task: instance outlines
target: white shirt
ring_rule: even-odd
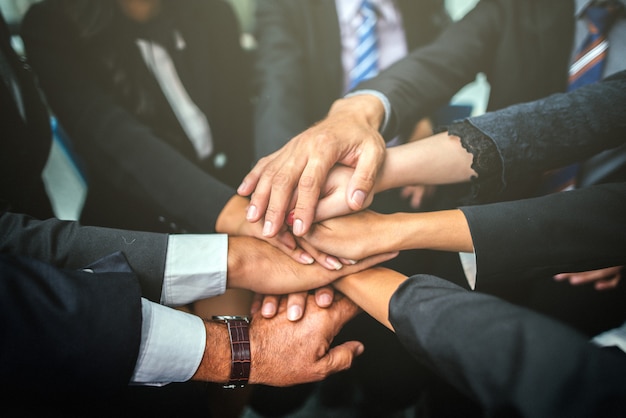
[[[198,317],[142,299],[142,334],[139,355],[131,382],[135,384],[158,385],[189,380],[198,368],[204,352],[206,343],[206,331],[202,320]],[[181,235],[169,236],[165,267],[165,274],[161,299],[161,304],[169,306],[180,306],[193,301],[223,294],[226,288],[228,244],[227,234]]]
[[[407,46],[401,14],[393,0],[371,0],[378,10],[378,17],[376,28],[378,39],[379,61],[379,71],[386,68],[407,54]],[[342,64],[344,71],[344,92],[347,91],[350,80],[348,75],[355,64],[354,51],[358,43],[357,30],[363,19],[358,11],[363,0],[335,0],[341,37],[342,53]]]

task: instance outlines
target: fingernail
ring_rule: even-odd
[[[262,233],[265,236],[269,236],[271,232],[272,226],[272,222],[270,221],[266,221],[264,224],[263,230]]]
[[[325,293],[321,293],[323,294],[319,295],[319,303],[325,306],[329,306],[332,302],[332,298],[329,294]]]
[[[295,305],[288,308],[288,318],[290,321],[294,321],[299,320],[302,314],[302,310],[299,306]]]
[[[243,193],[244,190],[246,186],[246,182],[245,181],[241,183],[237,190],[237,191],[239,194]]]
[[[263,305],[262,312],[263,316],[270,316],[274,315],[276,309],[274,304],[272,303],[266,303]]]
[[[302,235],[302,234],[304,230],[304,225],[302,220],[300,219],[296,219],[293,223],[293,230],[294,234],[298,236]]]
[[[357,190],[353,193],[352,198],[353,202],[359,207],[363,207],[366,197],[366,193],[360,190]]]
[[[327,263],[332,266],[335,270],[339,270],[344,266],[335,258],[330,256],[326,258]]]
[[[308,264],[309,265],[314,263],[314,258],[310,255],[308,253],[304,253],[300,255],[300,259],[304,264]]]
[[[287,216],[286,221],[287,225],[289,226],[293,226],[294,222],[294,212],[290,212]]]
[[[258,212],[256,206],[252,205],[250,205],[247,211],[247,212],[246,216],[247,220],[251,220],[255,218],[257,216]]]
[[[353,265],[357,264],[357,261],[356,260],[352,260],[348,259],[349,260],[345,260],[350,264]]]
[[[365,348],[363,345],[359,345],[356,350],[356,354],[357,356],[362,354],[364,352]]]

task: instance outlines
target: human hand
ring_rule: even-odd
[[[276,315],[278,306],[281,298],[287,298],[287,316],[289,320],[296,321],[300,319],[305,311],[308,292],[299,292],[284,296],[255,294],[251,307],[251,313],[255,313],[260,310],[263,317],[270,318]],[[334,297],[334,289],[330,286],[325,286],[314,291],[316,305],[321,308],[326,308],[332,305]]]
[[[341,165],[336,165],[330,171],[322,189],[315,215],[314,221],[319,222],[324,220],[349,214],[355,212],[348,204],[346,197],[348,192],[347,189],[350,180],[354,174],[354,168],[348,167]],[[366,197],[361,209],[369,207],[374,197],[375,190]]]
[[[333,270],[337,269],[339,261],[335,258],[316,250],[308,252],[298,246],[293,235],[289,229],[284,225],[275,237],[267,237],[262,234],[262,226],[260,222],[254,223],[246,221],[246,213],[249,203],[249,199],[235,195],[226,204],[218,217],[216,224],[216,231],[220,233],[225,233],[232,236],[249,236],[264,240],[289,256],[294,260],[302,264],[311,264],[316,261],[326,268]]]
[[[227,287],[248,289],[260,294],[278,295],[294,293],[316,289],[326,285],[344,275],[356,272],[383,262],[395,257],[398,253],[394,252],[368,257],[356,263],[345,266],[339,263],[336,270],[328,270],[317,263],[310,265],[304,265],[296,262],[279,250],[263,241],[252,237],[228,237],[228,268]]]
[[[335,256],[343,260],[360,260],[373,255],[388,252],[387,248],[392,248],[395,237],[392,225],[392,215],[385,215],[367,210],[349,215],[330,219],[314,224],[310,230],[299,242],[302,247],[307,248],[311,247]]]
[[[572,285],[580,285],[590,283],[594,283],[594,288],[599,291],[603,290],[612,289],[618,285],[622,275],[623,266],[616,266],[613,267],[590,271],[575,273],[563,273],[555,275],[554,279],[558,281],[568,281]]]
[[[237,192],[244,197],[252,194],[247,220],[254,223],[264,218],[263,236],[274,237],[281,229],[288,211],[294,208],[294,220],[293,233],[297,236],[302,236],[308,231],[313,221],[318,200],[328,172],[337,163],[356,168],[347,187],[345,199],[352,210],[361,210],[370,193],[385,154],[385,143],[378,131],[385,110],[379,99],[369,95],[361,95],[335,101],[325,119],[294,138],[276,152],[260,160],[243,181]]]
[[[271,319],[265,318],[258,311],[253,317],[250,327],[250,337],[252,361],[251,365],[250,382],[275,386],[288,386],[301,383],[320,381],[332,374],[349,368],[354,358],[362,353],[364,348],[361,342],[352,341],[330,348],[332,341],[343,326],[359,312],[358,307],[341,295],[329,308],[321,308],[315,303],[313,295],[307,295],[306,310],[301,320],[292,323],[287,317],[287,299],[281,299],[277,315]]]
[[[330,348],[331,343],[344,324],[359,313],[359,308],[348,299],[342,296],[327,309],[318,307],[313,300],[314,295],[308,295],[305,315],[301,321],[293,322],[287,318],[287,299],[281,299],[277,315],[271,318],[264,318],[259,311],[253,314],[249,327],[251,362],[249,383],[277,386],[285,386],[322,380],[331,374],[350,368],[354,358],[362,353],[364,348],[361,342],[352,341]],[[227,382],[230,376],[231,352],[228,331],[224,325],[205,320],[206,338],[205,352],[198,368],[191,379],[196,381]]]
[[[406,186],[402,188],[400,194],[403,199],[409,199],[409,204],[411,208],[415,209],[419,209],[425,199],[429,198],[434,192],[437,186],[429,185],[414,185],[412,186]]]

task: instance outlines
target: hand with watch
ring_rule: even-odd
[[[360,310],[355,304],[345,297],[338,295],[336,301],[328,308],[319,308],[313,299],[314,295],[309,295],[305,313],[300,321],[294,322],[287,319],[287,300],[281,301],[277,315],[272,318],[265,318],[258,312],[249,317],[239,317],[221,316],[205,320],[206,338],[206,348],[201,362],[192,380],[223,382],[226,388],[244,387],[246,383],[276,386],[290,386],[296,384],[319,381],[332,374],[350,367],[354,358],[363,352],[363,345],[357,341],[349,341],[331,348],[332,341],[344,324],[354,317]]]

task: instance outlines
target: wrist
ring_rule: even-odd
[[[215,231],[219,233],[236,234],[240,234],[242,226],[247,223],[246,216],[246,211],[249,203],[249,199],[235,194],[226,204],[222,209],[216,221]]]
[[[191,380],[210,382],[220,382],[225,383],[229,380],[231,368],[231,351],[228,331],[225,326],[210,321],[204,320],[204,324],[206,332],[206,341],[204,354],[200,364]]]
[[[354,117],[360,117],[364,118],[369,126],[378,131],[379,131],[382,124],[385,118],[385,108],[381,100],[377,97],[371,94],[354,94],[344,98],[338,99],[333,103],[329,111],[329,116],[338,114],[347,113]]]

